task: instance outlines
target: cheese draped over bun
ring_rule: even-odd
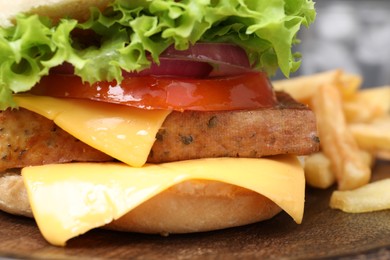
[[[163,234],[196,232],[212,230],[243,225],[260,221],[271,218],[281,211],[281,208],[267,198],[253,191],[233,185],[214,181],[198,180],[184,182],[176,185],[157,195],[115,221],[107,225],[106,228],[122,231]],[[0,210],[13,214],[33,217],[26,190],[24,185],[22,176],[14,173],[8,173],[0,178]]]

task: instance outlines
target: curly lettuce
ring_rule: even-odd
[[[48,74],[50,69],[64,63],[68,63],[74,66],[76,75],[80,76],[84,81],[92,83],[105,80],[122,80],[122,70],[131,71],[139,71],[149,67],[151,62],[148,55],[152,57],[153,61],[158,63],[158,57],[168,46],[173,45],[181,51],[198,42],[227,42],[237,44],[245,49],[252,64],[256,69],[265,71],[271,75],[279,68],[287,76],[299,67],[299,61],[296,54],[291,51],[291,46],[297,42],[296,35],[302,25],[309,26],[314,20],[316,15],[313,0],[135,0],[131,1],[115,0],[103,13],[92,7],[90,19],[81,23],[73,19],[63,19],[54,25],[48,18],[24,14],[17,16],[13,27],[0,28],[0,109],[15,106],[11,94],[30,90],[43,76]],[[94,39],[87,44],[79,35],[86,31]]]

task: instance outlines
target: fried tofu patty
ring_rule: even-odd
[[[285,154],[305,155],[319,150],[319,140],[317,136],[315,114],[306,106],[298,103],[285,93],[277,93],[278,106],[270,108],[255,110],[204,112],[195,111],[175,112],[169,115],[158,132],[148,160],[154,163],[202,158],[225,157],[245,157],[249,158]]]
[[[286,93],[277,93],[278,104],[276,107],[249,111],[226,111],[210,112],[190,111],[180,112],[174,111],[168,116],[156,136],[156,140],[149,155],[148,162],[155,163],[212,157],[260,157],[279,154],[291,154],[302,155],[311,153],[319,149],[319,140],[316,134],[316,125],[314,113],[305,106],[294,101]],[[0,113],[0,171],[12,168],[19,168],[27,166],[78,161],[113,161],[111,157],[85,144],[72,136],[54,124],[54,122],[34,113],[24,109],[17,110],[7,110]]]
[[[54,163],[61,163],[73,161],[105,161],[112,160],[111,157],[91,147],[75,138],[57,126],[53,121],[49,120],[42,116],[25,109],[7,110],[0,113],[0,172],[12,168],[19,168],[34,165],[40,165]]]

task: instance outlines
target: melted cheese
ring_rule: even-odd
[[[113,104],[92,101],[88,100],[66,99],[38,96],[29,96],[15,96],[15,101],[19,106],[39,114],[53,121],[60,127],[83,142],[111,156],[116,159],[132,166],[139,167],[145,163],[152,147],[157,132],[170,112],[162,110],[147,110]]]
[[[215,180],[243,187],[259,193],[267,197],[273,201],[289,214],[297,223],[301,222],[303,214],[305,181],[303,170],[295,157],[289,156],[281,156],[270,159],[226,158],[194,160],[153,165],[147,164],[139,169],[119,163],[96,164],[92,163],[79,163],[59,165],[49,165],[24,168],[22,173],[35,219],[44,237],[51,243],[55,245],[65,245],[67,240],[84,233],[91,229],[102,226],[122,216],[150,198],[170,187],[185,180],[198,179]]]

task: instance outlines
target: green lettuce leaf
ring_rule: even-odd
[[[0,110],[15,105],[12,99],[12,94],[30,90],[43,76],[48,74],[50,69],[66,62],[74,66],[76,74],[85,81],[92,83],[105,80],[122,80],[122,70],[131,71],[139,71],[151,66],[146,55],[151,55],[152,59],[158,63],[158,56],[171,44],[181,51],[198,42],[227,42],[237,44],[245,49],[251,62],[256,69],[265,71],[271,75],[279,68],[287,76],[299,66],[298,55],[291,52],[291,46],[297,42],[296,35],[302,25],[307,26],[313,22],[316,14],[312,0],[138,0],[130,1],[116,0],[103,13],[96,9],[91,9],[91,15],[88,21],[80,23],[72,19],[63,19],[54,25],[49,19],[31,15],[22,14],[16,17],[15,26],[7,28],[0,28]],[[93,33],[93,43],[85,43],[79,36],[81,32]]]

